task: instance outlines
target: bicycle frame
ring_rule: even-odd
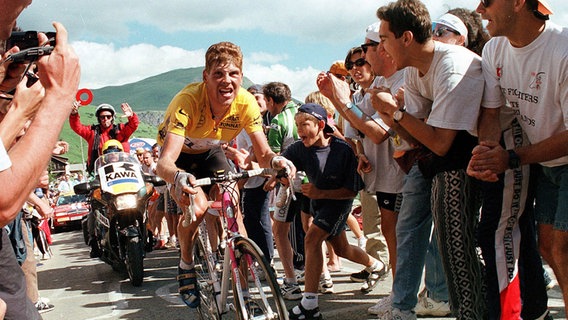
[[[237,263],[238,259],[236,255],[236,243],[246,237],[240,234],[236,215],[237,211],[231,199],[232,182],[222,181],[216,182],[220,189],[221,197],[220,215],[223,221],[223,231],[227,234],[222,270],[218,270],[218,266],[215,255],[210,244],[205,219],[203,219],[198,228],[198,236],[203,246],[204,257],[207,262],[207,267],[209,271],[210,281],[207,285],[212,286],[215,299],[215,307],[218,318],[232,309],[236,311],[246,309],[245,302],[243,295],[243,285],[248,289],[247,279],[241,279],[241,273],[238,271],[244,267]],[[277,313],[272,310],[268,301],[268,297],[264,291],[260,290],[258,294],[264,305],[268,307],[266,311],[268,315],[266,319],[274,318]],[[228,296],[230,280],[231,276],[234,284],[233,291],[234,303],[239,304],[238,308],[228,302]],[[198,180],[197,185],[202,185],[215,183],[214,178],[206,178]],[[255,272],[251,272],[252,280],[258,288],[262,286],[260,280]],[[189,212],[193,220],[195,216],[193,209],[194,196],[190,195],[190,199]],[[247,253],[245,262],[247,267],[253,265],[253,258]],[[256,175],[268,170],[257,170]],[[221,271],[221,279],[219,279],[218,272]],[[189,219],[186,215],[185,219]],[[213,309],[210,305],[209,309]]]

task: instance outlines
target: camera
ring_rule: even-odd
[[[10,37],[6,43],[6,51],[17,45],[20,50],[19,52],[12,54],[7,57],[6,61],[12,61],[16,63],[25,63],[35,61],[41,56],[51,54],[55,45],[55,40],[56,32],[44,32],[48,38],[48,42],[39,44],[38,39],[38,31],[24,31],[26,32],[16,31],[11,33]]]
[[[48,43],[42,44],[38,42],[38,31],[14,31],[9,38],[6,43],[6,50],[8,50],[15,46],[18,46],[20,50],[25,50],[31,48],[42,46],[46,45],[55,46],[55,40],[56,32],[44,32],[48,38]]]

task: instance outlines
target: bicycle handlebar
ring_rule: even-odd
[[[195,180],[192,184],[193,187],[198,187],[210,185],[216,183],[231,181],[236,181],[240,179],[248,178],[260,175],[272,175],[278,172],[274,169],[268,168],[260,168],[258,169],[248,170],[236,173],[229,172],[216,177],[211,177],[203,178]]]
[[[277,173],[276,169],[266,168],[262,168],[258,169],[248,170],[237,173],[228,172],[216,177],[210,177],[198,179],[192,183],[192,187],[198,187],[210,185],[216,183],[231,181],[236,181],[240,179],[248,178],[261,175],[273,175]],[[194,209],[193,204],[194,199],[195,195],[189,195],[190,203],[188,207],[189,212],[184,214],[184,218],[181,224],[185,227],[189,226],[190,222],[197,220]]]

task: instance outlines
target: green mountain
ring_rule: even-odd
[[[157,134],[157,125],[163,120],[163,114],[174,95],[189,83],[202,81],[203,66],[198,68],[178,69],[144,79],[137,82],[118,86],[111,86],[93,90],[93,100],[91,105],[80,108],[81,122],[85,124],[95,124],[96,120],[94,115],[95,107],[102,103],[108,103],[114,106],[118,114],[116,123],[126,122],[127,118],[120,118],[121,111],[120,104],[124,102],[128,103],[140,118],[140,125],[132,137],[145,138],[155,138]],[[72,131],[67,121],[60,135],[60,140],[67,141],[70,145],[69,152],[64,156],[68,158],[70,163],[81,163],[86,160],[88,146],[86,141]],[[249,79],[243,78],[243,87],[249,87],[252,83]]]

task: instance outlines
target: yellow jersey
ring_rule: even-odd
[[[254,96],[241,87],[228,110],[217,126],[214,120],[204,82],[190,84],[177,93],[170,103],[166,111],[163,122],[159,125],[157,141],[162,146],[167,133],[185,136],[182,152],[190,154],[202,153],[222,144],[227,143],[234,139],[243,128],[248,134],[263,130],[260,110]]]

